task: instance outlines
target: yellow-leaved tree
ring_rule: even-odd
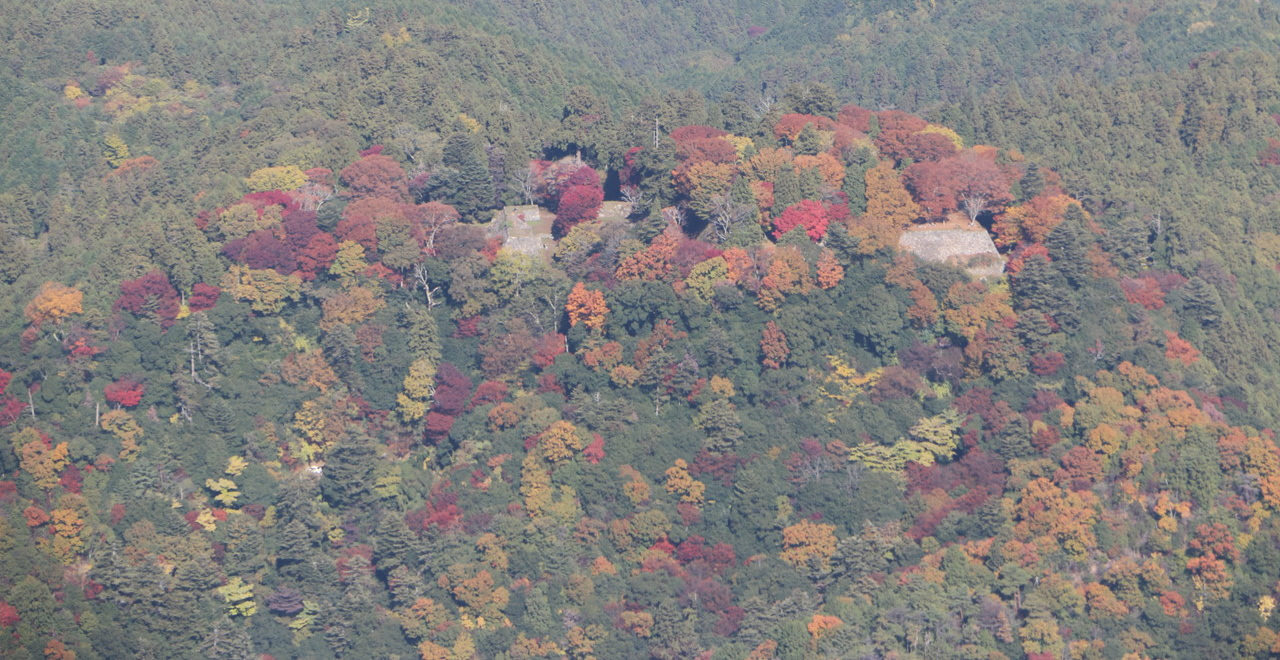
[[[867,171],[865,176],[867,201],[866,212],[850,225],[850,234],[860,240],[857,250],[863,254],[871,254],[878,251],[895,247],[899,236],[922,212],[903,185],[891,160],[887,159]]]
[[[297,275],[282,275],[272,269],[255,270],[241,264],[233,264],[221,282],[223,289],[237,299],[248,301],[252,309],[257,312],[274,314],[281,312],[289,301],[298,299],[302,288],[302,279]]]
[[[18,447],[18,453],[22,469],[28,473],[36,484],[46,490],[54,488],[58,483],[58,472],[68,465],[68,444],[64,442],[54,445],[49,439],[33,429],[27,428],[15,435],[13,441]]]
[[[301,169],[293,165],[266,167],[254,171],[246,180],[246,184],[253,193],[275,190],[287,191],[294,190],[301,187],[307,183],[308,177]]]
[[[225,585],[215,590],[224,598],[230,616],[250,617],[257,612],[257,606],[254,600],[253,585],[245,582],[238,576],[232,576]]]
[[[682,502],[694,504],[701,504],[704,500],[705,484],[693,478],[688,471],[688,463],[683,459],[676,459],[674,465],[665,471],[666,480],[665,487],[669,493],[678,494]]]
[[[405,377],[403,383],[404,391],[396,396],[401,417],[407,422],[412,422],[423,418],[425,414],[434,391],[434,378],[436,371],[436,365],[424,358],[418,358],[411,363],[409,372]]]
[[[553,423],[539,436],[539,445],[545,458],[552,463],[560,463],[570,459],[584,448],[585,443],[581,433],[571,422],[561,420]]]
[[[25,314],[34,327],[40,327],[48,323],[58,326],[69,316],[82,313],[83,293],[77,289],[56,282],[50,281],[44,283],[33,298],[24,309]]]

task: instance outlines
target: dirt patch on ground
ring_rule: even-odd
[[[603,221],[614,220],[624,220],[628,218],[631,213],[633,208],[633,204],[627,202],[617,201],[607,201],[603,203],[598,215],[598,219]]]
[[[555,245],[551,232],[552,225],[555,215],[534,205],[507,206],[495,215],[488,228],[488,234],[492,236],[501,236],[504,240],[504,247],[519,252],[543,259],[549,259]]]
[[[970,224],[967,218],[957,219],[953,218],[945,222],[914,227],[901,235],[899,246],[926,261],[953,265],[963,268],[973,277],[980,279],[994,278],[1003,275],[1005,260],[999,253],[989,233],[980,226]]]
[[[552,236],[552,228],[556,215],[548,210],[535,205],[506,206],[497,212],[487,228],[488,235],[502,237],[504,241],[504,248],[510,249],[536,257],[549,260],[555,249],[555,241]],[[632,204],[618,201],[608,201],[603,203],[597,217],[601,221],[624,221],[632,211]]]

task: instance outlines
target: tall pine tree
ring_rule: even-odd
[[[442,163],[450,172],[443,191],[444,201],[454,207],[464,221],[473,223],[488,220],[483,212],[497,208],[497,197],[492,177],[474,137],[466,133],[456,133],[447,140],[444,150]]]

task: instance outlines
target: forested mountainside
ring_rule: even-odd
[[[1280,406],[1280,70],[1275,6],[1257,2],[642,2],[438,3],[14,2],[0,1],[0,114],[0,437],[0,656],[19,658],[1036,658],[1268,658],[1280,652],[1280,624],[1270,622],[1280,593],[1280,451],[1273,429]],[[1001,254],[956,261],[900,247],[918,232],[992,240]],[[1004,276],[975,277],[1002,261]]]

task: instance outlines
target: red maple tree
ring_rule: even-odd
[[[132,407],[139,404],[145,392],[145,385],[132,377],[124,377],[104,387],[104,396],[110,402],[123,407]]]
[[[774,220],[774,237],[779,238],[797,227],[803,227],[810,240],[819,241],[825,236],[829,222],[828,210],[822,203],[811,200],[804,200],[788,207]]]

